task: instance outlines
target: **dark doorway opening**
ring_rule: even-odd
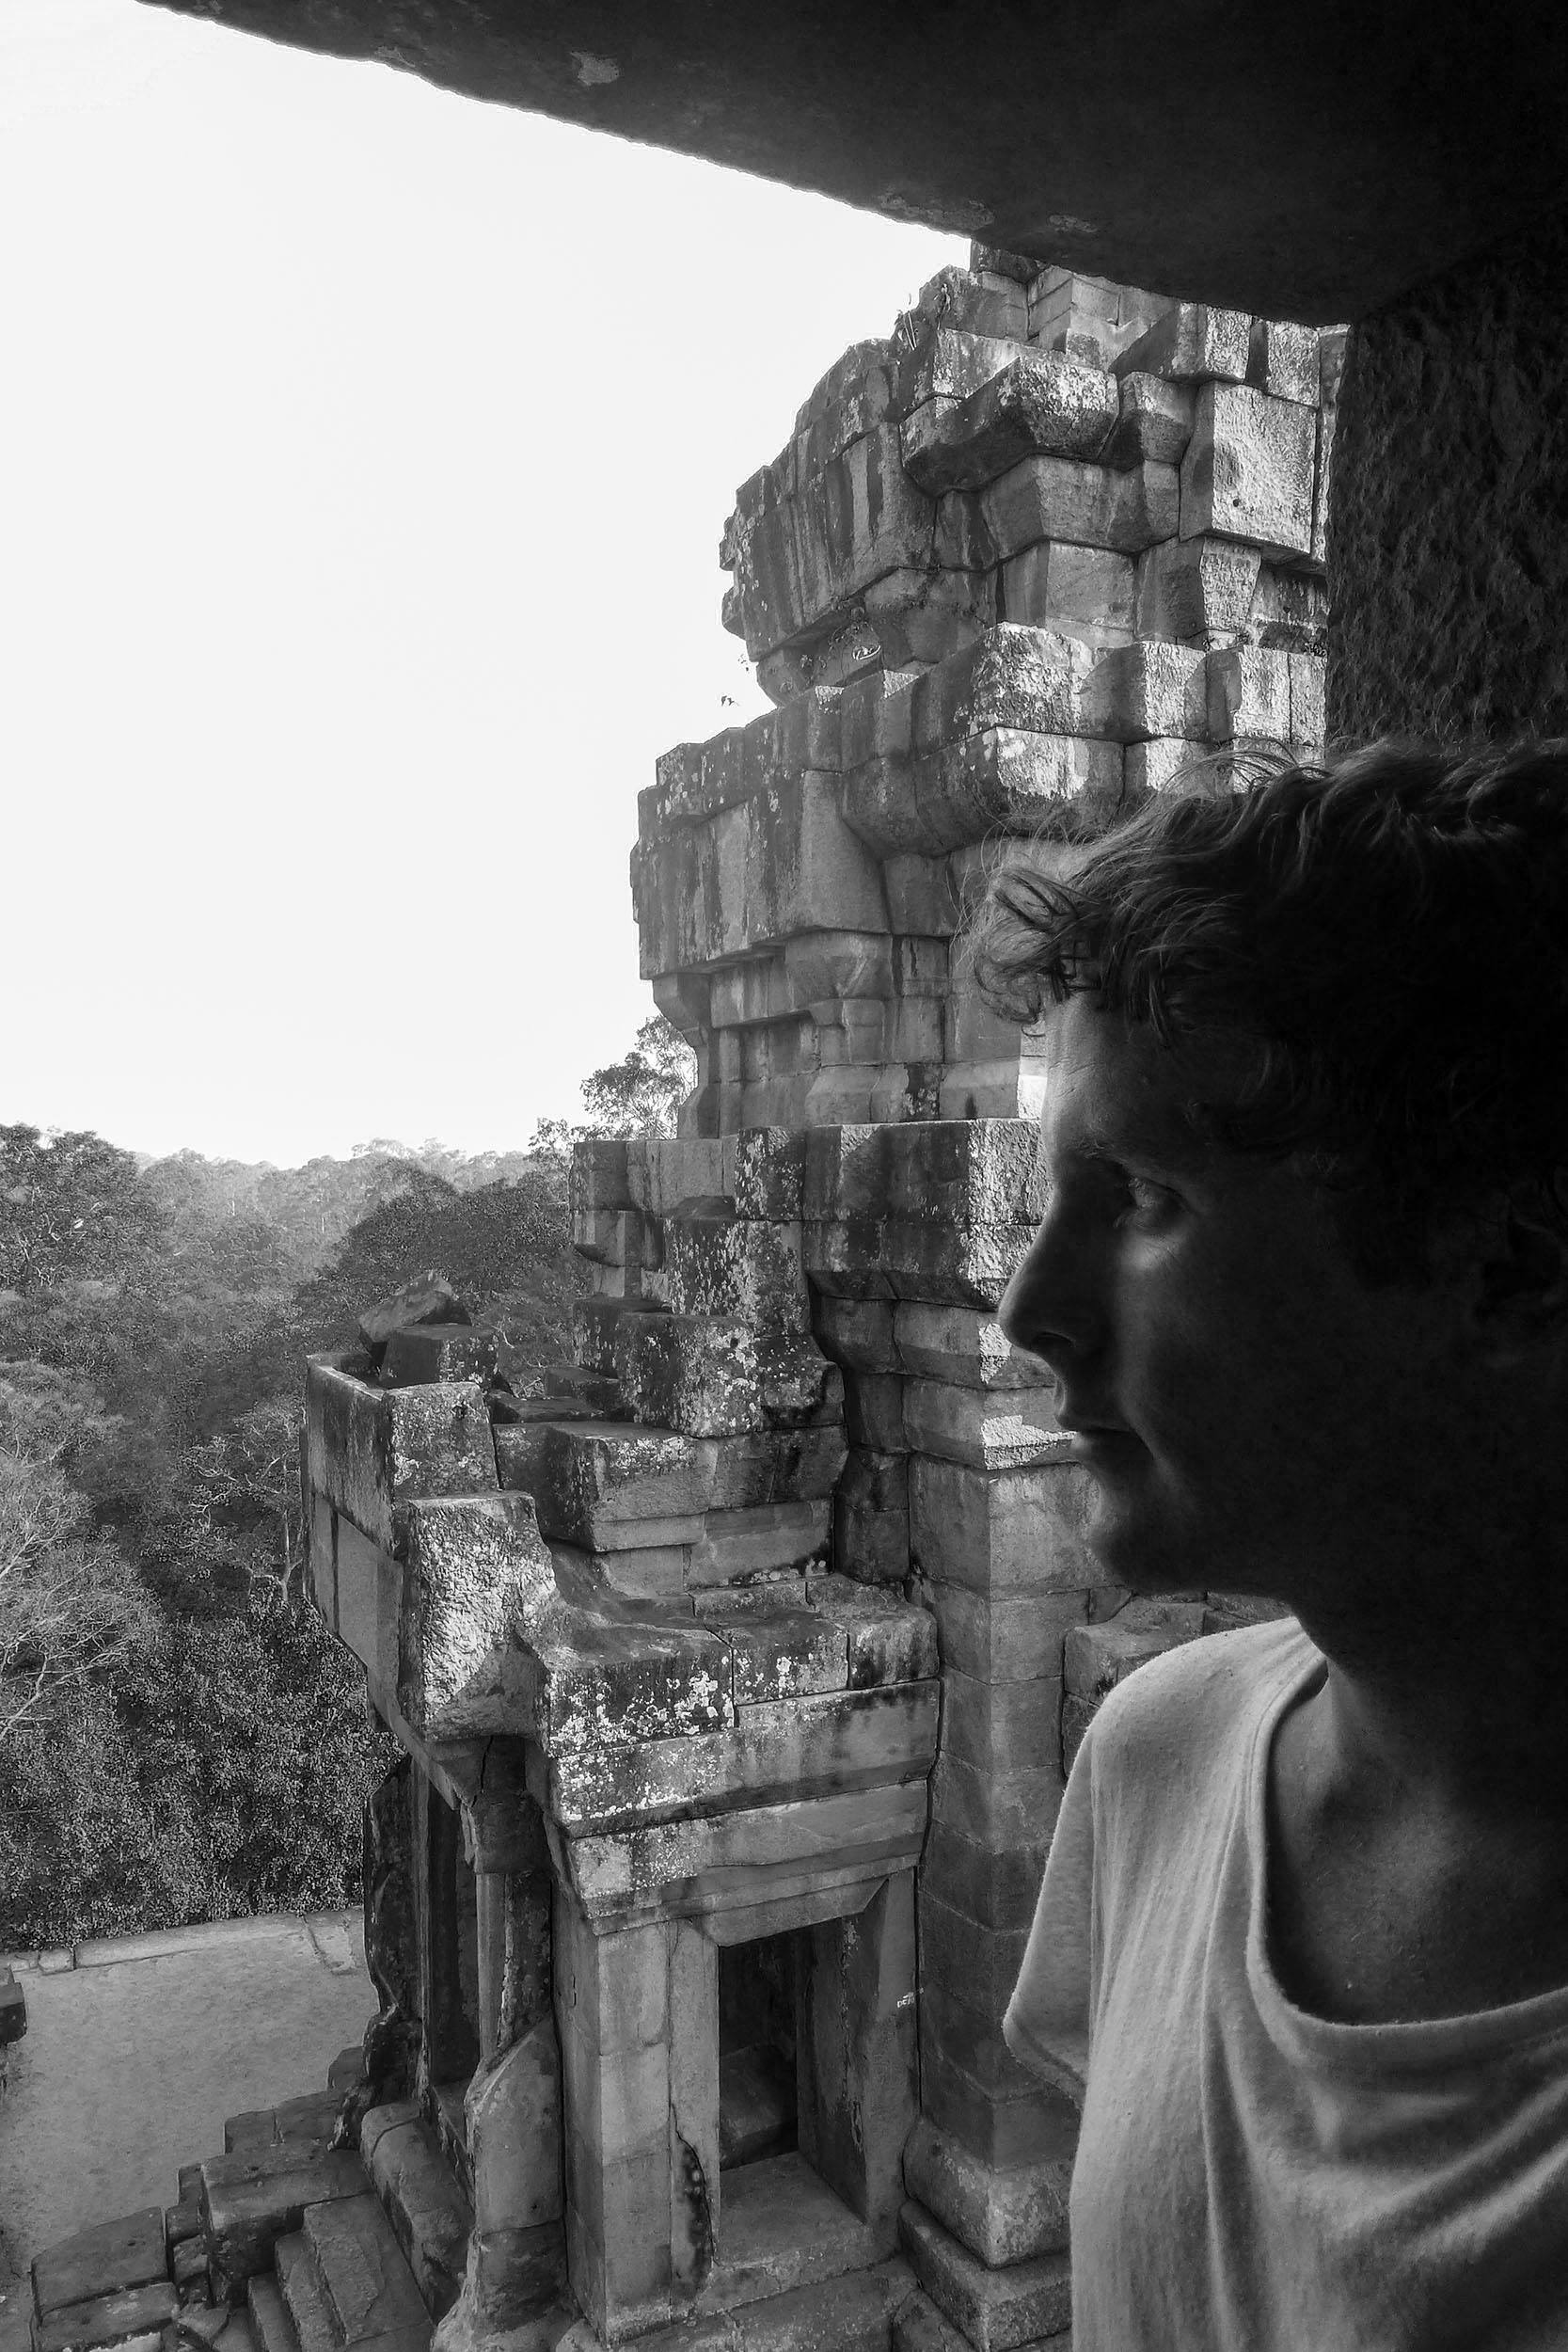
[[[723,2171],[797,2149],[797,1997],[801,1976],[798,1932],[787,1933],[721,1948],[719,1973],[720,2044],[720,2164]]]

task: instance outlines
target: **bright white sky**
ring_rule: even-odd
[[[705,166],[444,94],[385,68],[309,56],[127,0],[4,0],[0,8],[0,830],[6,1018],[0,1032],[0,1120],[95,1129],[122,1145],[293,1162],[382,1134],[475,1148],[526,1145],[539,1115],[575,1116],[580,1077],[625,1051],[652,1000],[640,981],[626,872],[637,799],[657,752],[765,707],[736,642],[720,628],[717,546],[735,485],[784,442],[798,404],[847,343],[875,332],[961,244]]]

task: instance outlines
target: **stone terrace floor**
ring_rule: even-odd
[[[84,1944],[67,1951],[8,1958],[26,1994],[28,2032],[10,2053],[9,2088],[0,2106],[0,2347],[8,2342],[6,2256],[21,2277],[39,2249],[95,2221],[176,2200],[179,2167],[223,2150],[224,2117],[323,2089],[332,2058],[359,2038],[377,2004],[363,1960],[362,1915],[356,1910],[305,1918],[285,1915],[216,1923],[141,1937]]]

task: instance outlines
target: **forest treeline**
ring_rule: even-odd
[[[27,1124],[0,1125],[0,1952],[261,1911],[331,1909],[358,1899],[362,1801],[391,1757],[356,1669],[306,1602],[297,1437],[305,1355],[349,1340],[363,1309],[414,1276],[439,1271],[498,1333],[501,1367],[524,1392],[567,1347],[577,1275],[566,1210],[567,1149],[575,1134],[667,1132],[690,1073],[679,1039],[657,1021],[645,1024],[631,1053],[584,1083],[584,1122],[542,1124],[530,1152],[471,1154],[385,1142],[285,1171],[181,1154],[149,1161],[87,1133],[45,1136]]]

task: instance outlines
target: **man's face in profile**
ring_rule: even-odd
[[[1392,1512],[1407,1543],[1444,1427],[1457,1324],[1449,1293],[1368,1287],[1355,1271],[1317,1192],[1290,1168],[1219,1149],[1200,1137],[1182,1112],[1196,1076],[1142,1030],[1077,993],[1047,1017],[1046,1095],[1040,1121],[1042,1225],[998,1312],[1008,1340],[1045,1361],[1057,1378],[1057,1411],[1094,1483],[1088,1536],[1105,1575],[1136,1590],[1249,1589],[1300,1604],[1348,1578],[1375,1576],[1380,1534]]]

